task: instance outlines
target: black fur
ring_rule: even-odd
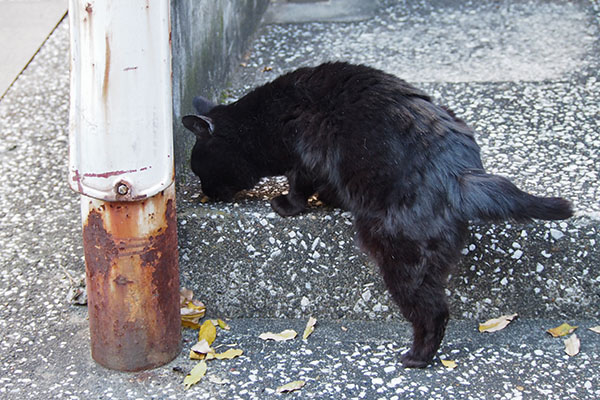
[[[282,216],[297,215],[305,209],[308,198],[316,192],[323,201],[343,207],[353,213],[360,246],[379,265],[388,289],[404,315],[413,324],[413,345],[401,358],[405,367],[424,367],[432,360],[441,342],[449,315],[444,289],[450,268],[456,263],[465,240],[469,219],[492,220],[564,219],[572,215],[571,203],[561,198],[541,198],[522,192],[506,178],[485,173],[473,131],[450,111],[432,103],[429,96],[401,79],[369,67],[342,63],[327,63],[314,68],[301,68],[256,89],[231,105],[214,105],[202,98],[195,98],[194,105],[202,116],[185,116],[182,123],[198,136],[191,157],[192,170],[200,177],[204,193],[209,197],[228,201],[240,190],[252,188],[262,176],[286,175],[290,185],[289,193],[272,199],[272,208]]]

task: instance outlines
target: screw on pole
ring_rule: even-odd
[[[117,184],[117,186],[116,190],[119,195],[124,196],[128,194],[130,190],[127,184],[121,182]]]

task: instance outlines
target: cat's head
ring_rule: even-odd
[[[234,195],[239,191],[252,188],[257,180],[252,173],[252,169],[245,157],[243,145],[235,136],[235,121],[231,121],[223,111],[218,109],[224,106],[217,106],[199,97],[194,99],[194,105],[200,115],[187,115],[183,117],[182,122],[185,127],[196,135],[196,140],[191,156],[191,169],[200,179],[203,193],[214,200],[231,201]]]

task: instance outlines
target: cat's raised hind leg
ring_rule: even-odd
[[[442,261],[435,250],[428,248],[430,244],[411,239],[399,232],[392,234],[386,234],[377,221],[357,218],[356,223],[359,241],[362,249],[375,259],[381,270],[386,286],[406,319],[413,325],[413,342],[410,350],[401,357],[403,366],[409,368],[422,368],[427,366],[433,359],[443,339],[449,315],[449,309],[446,302],[444,290],[449,266]]]

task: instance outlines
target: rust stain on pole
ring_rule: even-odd
[[[136,371],[162,365],[176,357],[180,348],[179,280],[174,185],[147,200],[135,202],[105,202],[89,199],[89,205],[83,227],[84,250],[85,254],[92,355],[97,362],[106,367],[124,371]]]

